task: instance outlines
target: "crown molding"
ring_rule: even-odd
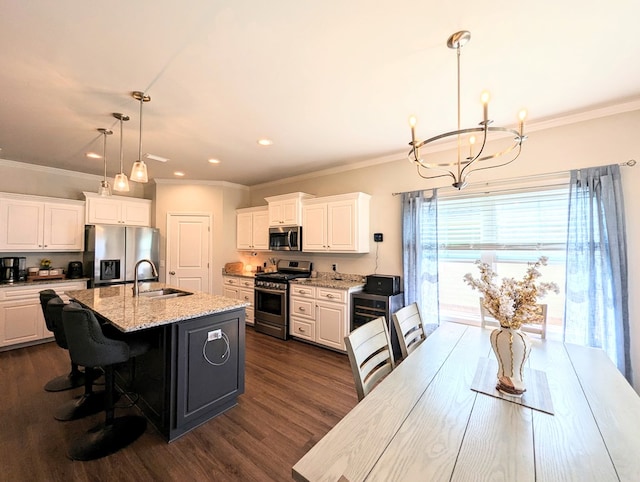
[[[233,189],[244,190],[248,190],[251,188],[245,185],[223,181],[199,180],[175,179],[169,179],[155,178],[151,181],[159,185],[201,185],[214,186]]]
[[[39,165],[5,159],[0,158],[0,167],[17,168],[26,170],[51,174],[61,175],[90,180],[102,180],[104,176],[84,173],[77,171],[68,170],[46,166]]]

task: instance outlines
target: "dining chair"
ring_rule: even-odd
[[[546,338],[547,324],[547,304],[536,304],[541,322],[537,324],[523,324],[520,329],[524,332],[540,335],[542,340]],[[483,299],[481,296],[480,301],[480,305],[481,327],[491,326],[500,327],[499,322],[489,314],[483,304]]]
[[[345,342],[354,379],[359,402],[386,376],[394,369],[395,364],[385,317],[379,317],[355,329],[345,338]]]
[[[418,305],[414,302],[400,309],[393,314],[393,320],[403,359],[411,353],[426,339],[426,335]]]

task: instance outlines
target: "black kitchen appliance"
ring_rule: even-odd
[[[296,278],[305,278],[310,276],[312,268],[312,263],[308,261],[278,260],[276,273],[258,273],[255,278],[254,319],[254,327],[256,331],[285,340],[288,338],[289,324],[289,280]]]
[[[69,262],[67,272],[67,278],[72,279],[77,279],[83,277],[83,265],[81,261],[73,261]]]
[[[364,289],[365,293],[377,294],[387,296],[394,295],[401,292],[400,276],[394,275],[368,275],[366,278],[366,283]]]
[[[2,257],[0,263],[0,283],[11,283],[19,281],[26,281],[27,278],[26,257]]]

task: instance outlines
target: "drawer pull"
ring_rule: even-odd
[[[304,312],[305,310],[305,308],[301,306],[300,308],[299,306],[299,311],[300,311]]]
[[[331,294],[327,294],[326,297],[330,299],[334,298],[335,297]]]
[[[299,331],[304,333],[305,331],[305,329],[301,327],[299,327],[298,330]]]

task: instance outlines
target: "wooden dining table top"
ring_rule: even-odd
[[[535,338],[528,364],[531,369],[545,372],[553,408],[552,414],[470,389],[481,358],[494,358],[489,341],[491,330],[445,322],[430,336],[310,450],[291,470],[296,481],[475,481],[488,480],[519,481],[640,481],[640,398],[602,350]]]

